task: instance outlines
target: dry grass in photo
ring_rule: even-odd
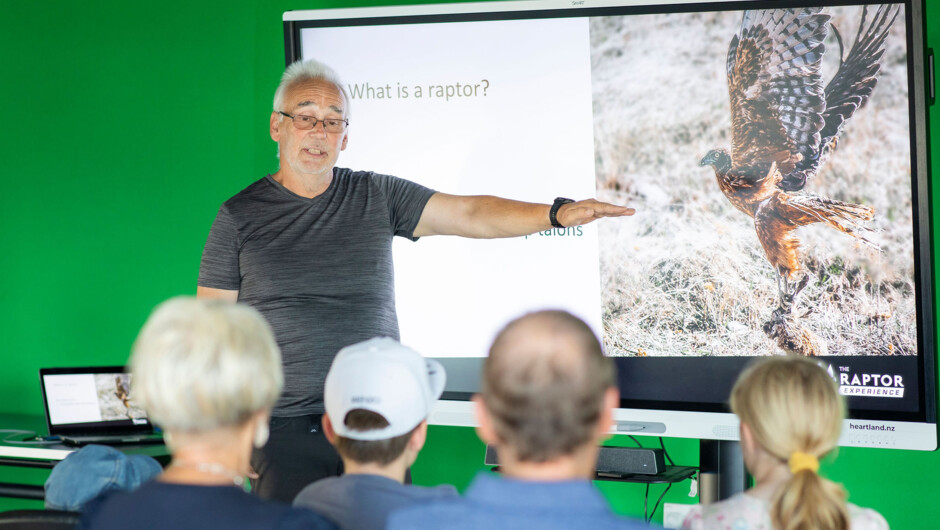
[[[599,199],[634,206],[638,213],[626,222],[599,224],[604,338],[610,356],[728,356],[782,354],[782,350],[761,330],[777,303],[776,277],[756,236],[753,220],[733,207],[718,188],[713,168],[698,165],[710,148],[730,147],[730,110],[725,65],[730,40],[740,27],[741,11],[722,13],[667,14],[593,19],[591,27],[597,181]],[[909,126],[904,14],[891,27],[877,85],[869,102],[849,120],[830,160],[806,186],[803,192],[874,207],[875,217],[866,236],[882,249],[874,251],[845,234],[818,223],[796,231],[802,243],[802,264],[810,279],[794,309],[802,324],[824,342],[829,355],[916,355],[916,328]],[[854,40],[862,9],[842,7],[829,10],[847,48]],[[825,82],[837,71],[839,50],[831,31],[822,70]]]

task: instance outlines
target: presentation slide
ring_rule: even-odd
[[[44,375],[44,382],[45,394],[49,411],[50,423],[56,425],[97,422],[102,420],[96,388],[95,374],[60,374],[58,375]]]
[[[416,244],[399,238],[395,244],[397,304],[403,342],[430,356],[479,357],[505,322],[527,310],[562,307],[584,318],[603,338],[607,354],[619,357],[730,357],[790,353],[822,357],[881,358],[856,379],[864,363],[844,361],[835,365],[852,393],[865,394],[872,381],[897,383],[918,354],[911,143],[904,13],[899,7],[836,6],[802,16],[816,20],[818,50],[803,70],[775,64],[749,66],[775,82],[736,88],[729,79],[728,52],[746,24],[756,24],[762,12],[677,13],[504,21],[304,28],[301,32],[302,58],[321,60],[338,70],[350,94],[349,143],[338,165],[408,178],[445,193],[494,195],[549,204],[556,196],[598,199],[637,207],[636,216],[505,240],[483,241],[433,236]],[[872,90],[825,146],[764,134],[746,138],[732,126],[734,118],[757,131],[775,131],[803,116],[741,109],[760,91],[786,85],[823,94],[825,84],[838,75],[840,58],[858,38],[879,34],[883,51],[855,60],[874,61]],[[801,182],[768,186],[765,195],[753,195],[740,183],[794,178],[798,162],[820,160]],[[741,153],[791,153],[774,167],[763,157],[744,161]],[[736,173],[718,167],[723,152]],[[791,51],[781,50],[766,61],[782,61]],[[901,392],[876,390],[878,396],[900,397]]]
[[[304,29],[302,33],[303,57],[317,59],[338,70],[351,96],[348,148],[340,155],[338,166],[404,177],[447,194],[494,195],[529,202],[551,203],[556,197],[589,198],[595,194],[590,38],[587,18],[554,20],[487,22]],[[429,356],[483,357],[500,326],[524,312],[545,307],[564,308],[578,315],[602,334],[596,223],[588,226],[542,232],[525,238],[479,241],[450,237],[429,237],[414,243],[397,237],[394,247],[397,303],[402,342]]]

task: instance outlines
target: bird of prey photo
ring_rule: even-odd
[[[776,275],[778,303],[764,329],[785,351],[807,355],[825,355],[825,344],[798,323],[794,310],[796,297],[809,279],[801,268],[800,242],[795,233],[797,228],[819,222],[851,236],[875,250],[879,246],[864,234],[870,230],[865,225],[875,217],[874,208],[816,195],[807,191],[833,152],[847,122],[867,102],[877,84],[886,37],[900,10],[896,5],[864,7],[852,47],[845,51],[841,35],[822,8],[750,10],[743,13],[740,29],[731,40],[726,65],[731,112],[731,148],[712,149],[700,162],[713,167],[719,189],[734,207],[752,218],[758,239]],[[838,53],[838,70],[824,86],[822,66],[825,54]],[[828,50],[825,42],[831,30],[839,47]]]

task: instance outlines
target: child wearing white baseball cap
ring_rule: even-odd
[[[345,467],[345,475],[320,480],[303,488],[294,501],[294,505],[310,508],[331,519],[343,529],[384,529],[389,514],[399,508],[430,500],[457,496],[456,488],[449,485],[426,488],[404,484],[406,470],[413,464],[426,439],[428,417],[435,402],[443,392],[446,376],[439,362],[424,357],[390,338],[376,338],[341,349],[335,358],[325,381],[324,398],[326,413],[323,418],[324,433],[340,454]]]

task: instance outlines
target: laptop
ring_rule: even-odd
[[[57,436],[66,444],[79,446],[92,443],[109,445],[122,444],[163,443],[162,435],[156,432],[143,409],[134,401],[130,389],[131,375],[124,366],[106,366],[102,367],[44,368],[39,371],[47,427],[50,436]]]

